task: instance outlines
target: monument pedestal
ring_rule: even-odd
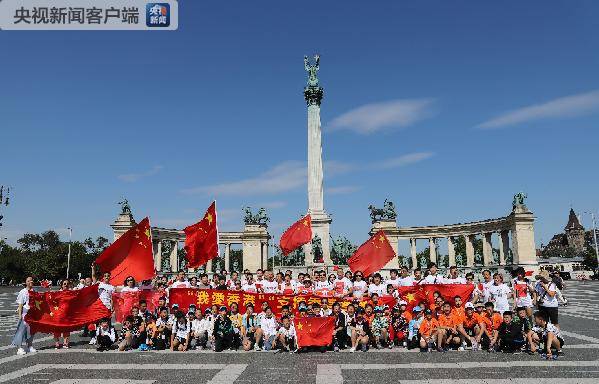
[[[115,241],[122,235],[137,224],[133,217],[132,212],[121,212],[114,222],[111,226],[113,230],[114,240]]]
[[[330,254],[330,230],[329,230],[332,220],[328,214],[324,211],[308,211],[308,213],[311,217],[312,236],[318,235],[321,240],[323,255],[323,263],[326,265],[332,265]],[[305,266],[312,266],[315,264],[313,259],[311,243],[308,243],[304,249],[305,257]]]
[[[395,220],[381,219],[374,222],[370,232],[370,236],[374,235],[377,231],[383,230],[388,240],[396,255],[396,257],[391,260],[385,265],[383,269],[389,270],[390,269],[399,269],[398,245],[399,239],[397,235],[397,224]]]
[[[242,241],[243,253],[242,257],[243,261],[243,269],[248,269],[253,272],[260,268],[261,269],[267,269],[268,249],[268,243],[270,236],[267,230],[267,226],[262,224],[246,224],[242,236]]]

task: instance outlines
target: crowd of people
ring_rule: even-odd
[[[292,271],[275,273],[269,270],[215,273],[211,280],[206,273],[191,277],[181,270],[172,281],[163,276],[138,284],[133,277],[126,278],[121,287],[110,285],[110,273],[103,273],[98,281],[93,267],[91,277],[83,279],[75,286],[68,280],[62,281],[60,289],[77,289],[94,284],[98,285],[99,298],[108,309],[113,310],[113,293],[118,292],[132,292],[142,290],[156,290],[163,293],[153,311],[149,310],[146,302],[141,300],[133,306],[117,331],[110,317],[86,326],[82,334],[100,351],[115,349],[122,351],[134,349],[184,351],[195,349],[205,349],[219,352],[226,349],[261,350],[292,353],[313,348],[298,348],[294,319],[305,317],[333,317],[335,325],[331,345],[315,349],[322,351],[367,351],[371,348],[398,348],[419,349],[424,352],[460,350],[540,353],[543,358],[556,359],[564,344],[558,321],[558,306],[567,303],[562,293],[564,286],[559,276],[543,271],[530,280],[522,267],[515,269],[513,278],[505,283],[503,274],[482,271],[482,281],[475,282],[474,274],[468,273],[462,277],[456,267],[450,267],[447,275],[442,275],[434,263],[430,263],[425,271],[403,267],[399,271],[391,269],[389,278],[385,279],[378,272],[366,277],[359,271],[354,272],[338,269],[331,276],[322,270],[293,275]],[[169,291],[174,288],[197,288],[257,293],[295,295],[318,295],[319,302],[303,301],[294,309],[285,304],[276,315],[265,301],[258,309],[248,303],[242,314],[236,302],[226,306],[213,305],[203,310],[192,304],[182,312],[178,303],[169,302]],[[423,301],[410,306],[399,288],[420,284],[471,284],[473,289],[467,301],[458,296],[444,297],[435,290],[433,302]],[[19,324],[13,343],[18,346],[17,354],[35,352],[28,326],[23,319]],[[33,280],[30,276],[17,297],[18,313],[24,319],[29,306],[29,292],[33,287]],[[69,333],[54,334],[56,349],[69,348]],[[329,305],[330,297],[349,299],[350,303],[342,307],[337,299]],[[393,300],[380,300],[383,296]]]

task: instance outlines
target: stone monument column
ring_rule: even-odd
[[[323,172],[320,107],[324,92],[323,88],[319,85],[319,81],[316,74],[319,69],[319,56],[315,55],[315,64],[311,64],[306,56],[304,58],[305,69],[308,73],[308,80],[307,85],[304,89],[304,97],[307,103],[308,121],[308,212],[311,216],[312,228],[313,236],[317,235],[320,237],[323,251],[323,260],[326,265],[331,265],[329,228],[332,220],[324,209],[323,192]],[[305,265],[311,265],[313,261],[311,253],[306,251],[306,260]],[[310,250],[310,245],[305,249]]]
[[[511,230],[512,236],[513,265],[530,266],[538,266],[534,236],[534,218],[533,213],[528,210],[526,206],[523,204],[518,206],[515,206],[511,215],[512,221],[512,228]]]

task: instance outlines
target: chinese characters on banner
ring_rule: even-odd
[[[231,304],[236,303],[239,307],[239,312],[243,313],[247,304],[253,304],[257,312],[260,312],[262,303],[267,302],[275,315],[279,315],[283,306],[288,305],[293,313],[297,314],[299,303],[304,302],[307,304],[319,303],[320,305],[325,297],[310,295],[292,295],[251,293],[240,291],[223,291],[207,289],[183,288],[175,288],[170,290],[169,299],[169,305],[177,303],[182,311],[187,311],[190,304],[194,304],[198,308],[204,310],[212,305],[222,306],[223,305],[229,308]],[[346,309],[349,304],[353,301],[350,299],[331,297],[326,297],[330,308],[336,301],[341,304],[342,309]],[[378,305],[387,305],[392,308],[396,304],[396,299],[392,297],[382,297],[378,299]],[[368,303],[372,303],[371,299],[362,299],[359,305],[364,306]]]

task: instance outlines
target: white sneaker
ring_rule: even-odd
[[[16,354],[19,355],[25,355],[26,353],[24,349],[20,347],[17,350]]]
[[[458,349],[458,351],[463,351],[466,349],[462,346],[461,345]]]
[[[356,349],[357,348],[353,347],[351,348],[350,348],[349,352],[352,353],[354,353]]]
[[[96,343],[96,338],[94,337],[90,340],[89,345],[95,345]]]
[[[29,347],[28,352],[31,353],[35,353],[38,351],[33,347]]]

